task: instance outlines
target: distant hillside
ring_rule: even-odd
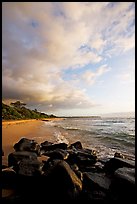
[[[2,119],[5,120],[10,120],[27,119],[32,119],[49,118],[53,118],[57,117],[53,115],[49,115],[44,113],[39,112],[35,109],[36,110],[31,110],[25,107],[26,104],[24,104],[19,101],[18,101],[14,103],[11,103],[11,105],[7,105],[3,103],[2,104]]]

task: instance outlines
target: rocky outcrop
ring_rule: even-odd
[[[65,149],[63,150],[67,149],[67,146],[69,146],[65,143],[49,144],[48,145],[46,140],[46,144],[44,143],[45,144],[41,143],[41,150],[44,150],[45,152],[48,151],[52,151],[58,149]]]
[[[104,168],[105,172],[108,173],[112,174],[113,173],[119,168],[126,167],[131,168],[135,168],[135,163],[131,160],[123,159],[115,157],[113,158],[112,158],[105,163]]]
[[[40,146],[35,140],[31,140],[26,138],[22,138],[19,142],[15,144],[13,148],[16,150],[14,151],[29,151],[34,152],[39,155],[40,153]]]
[[[54,195],[58,201],[59,201],[61,197],[61,201],[68,201],[77,200],[82,190],[82,182],[78,177],[74,171],[73,171],[68,163],[62,160],[54,160],[54,165],[53,165],[45,171],[44,176],[46,176],[47,179],[48,191],[51,196]]]
[[[35,201],[39,202],[45,200],[45,203],[51,203],[55,200],[58,203],[66,203],[75,201],[75,203],[107,203],[116,203],[135,200],[135,162],[125,158],[120,154],[115,153],[113,158],[103,159],[98,158],[95,150],[86,149],[82,145],[80,141],[78,141],[72,144],[68,145],[64,143],[58,143],[56,144],[46,141],[39,145],[36,141],[24,138],[14,145],[15,152],[10,153],[8,157],[8,167],[3,168],[2,173],[3,202],[8,203],[30,202],[32,203]],[[6,197],[6,193],[8,189],[10,193]]]
[[[23,159],[37,160],[37,154],[33,152],[25,151],[18,151],[16,152],[10,153],[8,156],[8,166],[11,167],[9,166],[17,167],[20,161]]]

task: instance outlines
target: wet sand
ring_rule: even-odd
[[[28,120],[9,121],[2,121],[2,148],[4,152],[4,156],[2,158],[2,163],[6,165],[7,163],[8,154],[14,151],[13,146],[16,142],[18,142],[21,138],[25,137],[30,139],[34,139],[39,143],[40,143],[46,140],[53,142],[55,142],[54,129],[54,128],[45,125],[49,122],[47,121],[58,120],[62,118],[56,118],[54,119],[46,119],[45,121],[41,120],[34,120],[36,119]]]

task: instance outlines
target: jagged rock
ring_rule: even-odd
[[[57,149],[52,151],[47,151],[43,154],[45,155],[51,158],[50,159],[50,160],[53,159],[59,159],[64,160],[68,158],[69,154],[68,152],[62,149]]]
[[[67,150],[67,151],[69,154],[68,158],[66,159],[68,160],[66,160],[69,165],[75,165],[77,160],[77,151],[70,149],[72,150]]]
[[[93,153],[89,152],[91,153],[87,152],[88,151],[83,149],[78,151],[77,150],[77,155],[76,164],[80,167],[90,166],[96,163],[97,161],[97,156],[92,154]]]
[[[52,151],[57,149],[61,149],[66,150],[68,145],[65,143],[58,143],[56,144],[46,145],[42,145],[41,150],[44,150],[45,152],[48,151]]]
[[[113,158],[112,158],[108,161],[105,163],[104,167],[104,171],[107,173],[113,174],[115,171],[116,170],[119,168],[125,167],[134,168],[135,168],[135,164],[134,161],[130,160],[123,159],[115,157]]]
[[[34,140],[29,139],[25,138],[22,138],[19,142],[14,145],[15,152],[16,151],[29,151],[37,153],[39,156],[40,152],[40,145]]]
[[[67,201],[70,200],[77,199],[78,196],[82,189],[82,183],[81,181],[74,172],[71,168],[68,163],[63,160],[56,160],[53,167],[48,170],[45,175],[47,177],[48,181],[48,186],[49,194],[50,194],[58,199],[58,200],[62,199]]]
[[[128,183],[135,185],[135,168],[131,168],[123,167],[124,168],[120,168],[116,170],[114,174],[115,178],[119,179],[119,178],[126,181]]]
[[[42,174],[42,171],[43,163],[38,161],[39,160],[24,159],[23,159],[19,162],[18,167],[18,171],[16,172],[20,175],[27,176],[37,176]]]
[[[91,153],[93,152],[85,149],[81,149],[79,150],[68,150],[69,154],[69,156],[67,160],[67,161],[70,165],[75,164],[76,164],[81,168],[85,167],[86,166],[90,166],[94,165],[97,161],[97,156]]]
[[[49,146],[53,145],[54,143],[47,141],[45,141],[41,143],[40,146],[40,155],[44,155],[46,152],[46,147]]]
[[[8,166],[17,166],[17,163],[23,159],[26,159],[37,160],[37,154],[33,152],[23,151],[17,151],[19,152],[14,152],[9,154],[8,157]]]
[[[91,166],[95,164],[96,162],[96,158],[92,158],[92,159],[87,157],[81,156],[78,155],[77,157],[76,164],[80,167],[78,168],[82,168],[82,169],[86,166],[90,166],[91,164]]]
[[[127,202],[134,203],[136,193],[135,188],[135,168],[132,168],[124,167],[116,170],[113,177],[112,182],[110,186],[110,194],[111,200],[114,200],[120,202]]]
[[[68,147],[71,149],[73,149],[73,147],[77,149],[82,149],[83,148],[81,143],[82,142],[78,141],[74,143],[73,143]]]
[[[83,175],[83,188],[80,198],[81,203],[92,204],[90,203],[97,204],[108,204],[111,202],[108,202],[108,195],[109,189],[108,191],[108,186],[106,186],[107,188],[107,190],[106,190],[104,185],[106,185],[105,182],[106,181],[100,181],[100,179],[96,174],[96,176],[92,178],[92,176],[88,174],[90,172],[84,172]],[[103,189],[102,187],[103,185]],[[94,173],[93,174],[94,176]]]
[[[75,201],[75,203],[81,203],[92,204],[98,203],[103,204],[124,202],[128,201],[132,203],[134,202],[135,194],[135,162],[131,160],[125,159],[121,153],[116,152],[113,158],[101,159],[97,158],[96,151],[84,148],[79,140],[68,147],[68,145],[64,143],[55,144],[47,141],[40,144],[40,145],[33,140],[22,138],[19,142],[14,145],[15,152],[8,155],[8,166],[12,168],[2,167],[2,186],[5,190],[9,190],[9,194],[3,193],[3,200],[6,204],[7,200],[9,204],[13,203],[28,202],[33,203],[33,201],[42,202],[46,194],[46,203],[49,199],[51,204],[55,199],[57,203],[63,203]],[[17,194],[11,191],[17,190]]]
[[[92,188],[93,189],[98,189],[106,191],[108,191],[111,183],[111,179],[104,174],[106,173],[98,173],[88,172],[84,172],[83,174],[84,186],[88,186]]]
[[[83,149],[85,148],[82,149],[77,151],[77,154],[81,156],[86,156],[92,159],[93,158],[97,158],[96,153],[96,151],[95,150]]]

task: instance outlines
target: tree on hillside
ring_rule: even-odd
[[[26,105],[26,104],[19,101],[15,101],[17,102],[13,102],[9,104],[17,108],[20,108]]]

